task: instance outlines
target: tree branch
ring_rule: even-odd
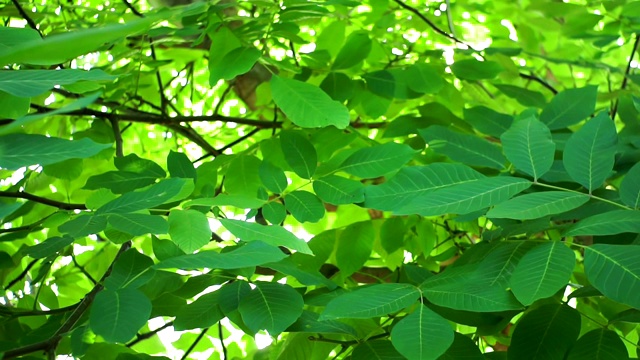
[[[548,83],[542,79],[532,74],[519,73],[519,76],[525,79],[531,80],[537,82],[550,91],[555,95],[559,92],[552,86]]]
[[[624,90],[628,83],[628,77],[630,73],[631,69],[631,64],[640,43],[640,37],[636,32],[635,36],[635,40],[631,54],[629,58],[620,90]],[[616,100],[614,105],[611,111],[611,117],[614,121],[618,110],[619,100]]]
[[[11,198],[19,198],[28,200],[54,207],[64,210],[88,210],[85,204],[66,203],[53,200],[42,197],[28,193],[24,192],[20,192],[0,191],[0,197]]]
[[[5,288],[6,289],[8,289],[15,285],[16,283],[20,281],[27,275],[30,270],[40,259],[33,259],[18,276],[9,282]]]
[[[109,267],[102,277],[100,281],[83,299],[74,309],[70,316],[56,332],[47,340],[25,346],[3,352],[5,353],[3,359],[11,359],[38,351],[52,352],[57,346],[63,335],[72,329],[90,306],[98,293],[104,289],[102,283],[110,274],[115,263],[122,254],[131,247],[131,241],[123,243],[114,259]]]
[[[126,344],[126,347],[131,347],[138,343],[142,341],[150,338],[154,336],[161,331],[169,327],[173,326],[173,321],[169,321],[162,326],[154,330],[141,334],[137,334],[135,339],[130,342]]]
[[[26,21],[29,26],[30,27],[37,32],[40,36],[42,38],[44,37],[40,30],[38,29],[37,25],[33,20],[27,13],[23,8],[18,1],[19,0],[12,0],[12,2],[16,8],[21,17]]]
[[[186,351],[181,360],[183,360],[187,359],[188,355],[192,352],[195,347],[204,336],[209,329],[210,328],[204,328],[191,345]]]

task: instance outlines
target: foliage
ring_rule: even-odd
[[[55,358],[56,354],[89,359],[206,358],[219,359],[613,359],[638,358],[640,343],[640,79],[635,72],[640,25],[640,1],[441,1],[375,0],[199,2],[171,7],[124,1],[39,2],[15,0],[0,6],[0,127],[0,279],[5,295],[0,301],[0,352],[6,358]]]

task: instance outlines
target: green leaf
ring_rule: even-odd
[[[316,169],[318,160],[316,151],[313,145],[308,139],[307,137],[299,132],[291,131],[282,131],[280,134],[280,143],[286,160],[289,165],[297,175],[305,179],[311,179]]]
[[[220,294],[217,292],[212,292],[201,296],[193,302],[185,306],[181,307],[176,316],[174,322],[174,327],[176,331],[180,331],[201,328],[207,328],[214,325],[223,318],[226,317],[218,305]]]
[[[308,247],[307,243],[297,237],[282,227],[278,226],[267,226],[238,220],[224,219],[218,219],[222,225],[234,235],[244,241],[254,241],[259,240],[273,246],[284,246],[302,253],[312,255],[311,249]]]
[[[68,234],[75,238],[80,238],[92,234],[96,234],[104,230],[107,224],[107,218],[103,216],[93,215],[80,215],[65,223],[59,226],[58,229],[60,232]]]
[[[550,297],[566,286],[572,274],[576,262],[574,252],[561,242],[555,241],[549,241],[528,251],[518,263],[510,279],[510,287],[517,299],[523,304],[528,306],[537,300]]]
[[[287,214],[286,209],[284,205],[278,202],[273,201],[266,204],[262,207],[262,212],[265,219],[270,223],[274,225],[278,225],[282,223],[285,219]]]
[[[580,221],[569,229],[565,235],[566,236],[601,235],[613,235],[627,232],[640,233],[640,211],[634,210],[615,210],[594,215],[586,218]]]
[[[66,236],[61,237],[57,236],[56,237],[52,237],[36,245],[30,247],[26,249],[25,254],[33,258],[38,259],[45,258],[55,254],[67,247],[69,245],[73,243],[74,237]]]
[[[264,186],[270,191],[276,194],[280,194],[284,192],[288,184],[287,178],[283,170],[269,161],[265,160],[261,163],[259,170],[259,176]]]
[[[161,261],[175,257],[186,254],[181,250],[178,247],[175,243],[169,240],[160,239],[152,235],[152,246],[153,252],[156,258]]]
[[[429,192],[450,186],[484,178],[484,175],[462,164],[440,163],[436,163],[424,166],[402,167],[397,174],[381,185],[365,187],[365,207],[370,208],[387,211],[396,211],[413,199],[424,195]]]
[[[317,179],[313,183],[313,189],[319,198],[328,203],[335,205],[358,203],[365,201],[364,192],[364,186],[361,182],[334,175],[330,175]]]
[[[351,98],[354,94],[356,89],[355,82],[351,80],[348,76],[342,73],[338,72],[330,72],[324,79],[319,87],[333,99],[340,102],[343,102]]]
[[[212,198],[204,198],[196,199],[186,202],[183,207],[205,206],[209,207],[218,206],[234,206],[240,208],[247,208],[256,209],[261,207],[267,202],[264,200],[241,194],[220,194]]]
[[[232,160],[228,167],[224,183],[225,189],[229,194],[239,194],[252,197],[256,197],[259,189],[261,185],[259,173],[259,169],[261,162],[256,156],[240,155]]]
[[[464,120],[483,133],[498,138],[513,125],[513,117],[508,115],[497,112],[489,108],[482,106],[475,106],[477,107],[467,108],[463,109]]]
[[[482,80],[494,78],[505,69],[498,63],[493,61],[479,61],[475,59],[465,59],[456,61],[451,65],[451,69],[454,75],[459,78],[465,80]]]
[[[495,312],[513,310],[520,310],[524,308],[499,280],[502,274],[502,264],[496,263],[498,267],[498,273],[491,277],[481,274],[477,274],[479,268],[478,264],[464,265],[449,268],[440,274],[431,277],[421,284],[420,288],[427,299],[434,304],[452,309],[479,312]]]
[[[173,178],[171,179],[163,180],[140,191],[133,192],[129,192],[107,203],[99,208],[95,214],[124,214],[152,208],[161,205],[170,200],[180,193],[187,181],[179,178]]]
[[[624,343],[616,332],[608,329],[601,328],[592,330],[580,337],[574,345],[566,358],[568,360],[622,360],[629,359],[629,355]]]
[[[133,338],[141,327],[146,324],[151,313],[152,307],[151,301],[140,291],[130,287],[116,290],[103,290],[97,294],[91,308],[89,323],[92,331],[103,338],[108,342],[119,342],[123,343]]]
[[[89,71],[74,69],[59,69],[57,70],[0,70],[0,90],[19,97],[34,97],[42,94],[53,88],[57,85],[66,85],[75,83],[79,81],[113,81],[118,77],[110,75],[99,69],[93,69]]]
[[[383,360],[405,360],[406,358],[395,349],[391,341],[385,340],[369,340],[371,341],[360,342],[354,349],[351,358],[353,360],[368,360],[372,359]]]
[[[434,125],[418,131],[428,144],[430,149],[447,156],[453,160],[472,166],[481,166],[499,169],[504,169],[506,160],[502,154],[501,148],[484,139],[474,135],[459,133],[443,126],[438,125]]]
[[[210,83],[214,83],[221,79],[228,80],[232,80],[238,76],[249,72],[261,56],[261,52],[257,49],[253,47],[239,47],[230,51],[223,56],[221,61],[213,64],[209,66],[210,74]]]
[[[640,162],[632,167],[627,173],[620,184],[619,192],[622,202],[631,207],[635,209],[640,208]]]
[[[318,333],[339,334],[349,335],[355,339],[359,336],[354,328],[342,322],[334,320],[330,320],[318,321],[319,316],[320,315],[314,312],[305,310],[300,318],[291,326],[286,331],[291,332]]]
[[[583,88],[568,89],[557,94],[543,110],[540,116],[540,120],[548,126],[552,130],[563,129],[575,124],[591,115],[595,111],[596,101],[598,90],[598,86],[587,86]]]
[[[588,202],[590,198],[587,194],[579,194],[563,191],[546,191],[522,195],[511,199],[497,205],[486,214],[487,217],[494,218],[505,218],[521,220],[526,220],[535,219],[550,215],[562,213],[576,208]]]
[[[283,259],[287,256],[276,247],[264,243],[260,241],[252,241],[233,250],[221,253],[214,251],[201,251],[195,254],[180,255],[163,260],[153,267],[157,269],[167,269],[176,268],[186,270],[191,270],[207,268],[216,269],[237,269],[258,266],[271,262],[276,262]]]
[[[12,134],[8,135],[0,136],[0,166],[10,170],[14,170],[27,166],[38,164],[42,166],[59,162],[70,159],[87,158],[92,156],[107,148],[111,148],[112,144],[100,144],[95,142],[88,138],[83,138],[79,140],[67,140],[65,139],[32,134]]]
[[[407,162],[412,159],[416,152],[410,146],[391,142],[383,144],[361,149],[350,155],[341,165],[339,170],[363,178],[375,178],[396,170],[400,168]]]
[[[389,71],[385,70],[377,71],[365,74],[361,77],[365,80],[367,90],[376,95],[386,98],[393,98],[395,94],[396,90],[396,79]]]
[[[517,169],[533,177],[535,181],[549,171],[553,163],[556,146],[551,137],[550,131],[544,124],[533,117],[529,117],[514,123],[509,130],[502,135],[501,139],[506,157],[514,164]]]
[[[196,210],[172,210],[169,215],[169,233],[173,242],[177,244],[179,248],[188,254],[192,253],[207,244],[211,241],[212,232],[206,215]]]
[[[153,161],[146,159],[141,158],[134,154],[130,154],[123,157],[114,157],[114,163],[117,169],[124,172],[129,172],[138,173],[147,177],[164,178],[166,175],[165,171],[158,164]]]
[[[70,31],[48,36],[43,39],[35,39],[10,47],[0,48],[0,66],[16,63],[23,63],[35,65],[54,65],[63,63],[78,56],[97,50],[103,45],[149,29],[162,18],[158,14],[129,21],[125,24],[115,23],[104,26],[97,26],[74,31]]]
[[[7,119],[17,119],[25,116],[29,111],[32,99],[19,97],[0,91],[0,118]],[[0,128],[0,134],[5,134],[10,132],[6,129],[10,127],[17,128],[20,126],[18,125],[13,125],[18,121],[14,121]]]
[[[430,65],[422,63],[417,63],[408,67],[406,70],[409,76],[407,78],[407,84],[411,90],[421,93],[434,94],[439,92],[444,86],[445,82],[437,70],[436,70]]]
[[[461,334],[456,332],[454,335],[454,340],[452,344],[442,356],[437,359],[440,360],[458,360],[462,359],[469,360],[486,360],[486,359],[479,349],[475,342],[467,336]]]
[[[388,284],[379,284],[357,289],[338,296],[329,302],[319,318],[321,320],[326,320],[344,318],[370,318],[384,316],[401,310],[415,303],[420,296],[419,290],[415,286],[408,284],[390,283]]]
[[[273,99],[276,104],[294,124],[304,128],[311,128],[324,127],[332,125],[340,129],[346,128],[350,122],[349,110],[342,104],[332,99],[324,92],[316,86],[296,80],[278,77],[274,75],[270,81]]]
[[[99,175],[91,176],[87,181],[83,189],[95,190],[101,188],[105,188],[116,194],[123,194],[155,183],[157,176],[146,173],[139,173],[124,171],[111,171]]]
[[[375,236],[375,232],[371,221],[362,221],[350,225],[343,230],[337,242],[335,251],[336,265],[341,271],[341,275],[345,278],[351,275],[360,269],[370,257],[373,248],[373,244]]]
[[[162,217],[157,215],[139,214],[129,214],[125,215],[113,214],[108,217],[109,224],[118,230],[129,234],[133,236],[139,236],[147,234],[168,234],[169,226],[166,220]]]
[[[516,86],[509,85],[503,84],[495,84],[494,86],[501,92],[507,96],[516,100],[522,105],[528,107],[535,107],[542,108],[546,106],[546,100],[543,94],[537,91],[535,91]]]
[[[324,285],[330,289],[336,289],[336,284],[322,275],[319,271],[302,269],[300,265],[296,264],[290,257],[284,259],[277,262],[269,263],[263,265],[264,267],[272,269],[284,275],[293,277],[301,283],[301,284],[310,286],[319,285]]]
[[[525,360],[532,359],[563,359],[566,353],[576,341],[580,332],[581,318],[577,310],[562,304],[546,304],[527,313],[520,318],[513,333],[511,343],[508,350],[508,358]]]
[[[167,160],[167,167],[171,176],[171,177],[184,178],[190,178],[196,180],[196,170],[186,154],[172,151],[170,151]]]
[[[585,249],[585,273],[589,282],[605,296],[615,301],[640,309],[640,246],[634,245],[619,245],[595,244]]]
[[[255,286],[248,295],[243,298],[239,305],[239,311],[246,326],[254,333],[262,329],[267,330],[271,336],[276,336],[282,332],[289,326],[295,322],[302,314],[304,304],[302,296],[290,286],[278,283],[254,282]]]
[[[407,204],[396,211],[393,212],[398,215],[417,214],[424,216],[437,216],[450,213],[457,214],[465,214],[486,208],[503,202],[515,195],[531,186],[531,182],[525,179],[503,176],[505,177],[498,177],[484,178],[448,187],[432,192],[427,193],[423,196],[415,198]]]
[[[138,288],[147,283],[154,275],[151,268],[154,264],[152,259],[140,253],[135,249],[129,249],[118,258],[114,265],[111,273],[104,283],[105,288],[114,291],[121,288]]]
[[[243,281],[233,281],[225,284],[221,286],[219,290],[217,290],[218,296],[217,302],[221,309],[225,314],[229,314],[237,309],[242,299],[249,294],[251,290],[251,286],[247,282]],[[263,243],[262,245],[267,245]],[[258,244],[259,242],[254,243]]]
[[[324,217],[325,211],[324,205],[320,199],[315,194],[302,190],[297,190],[287,194],[284,198],[284,205],[294,218],[300,222],[318,222]]]
[[[400,320],[393,328],[391,332],[391,338],[394,346],[398,351],[409,359],[425,360],[438,359],[440,355],[444,354],[454,341],[454,332],[449,322],[425,306],[420,304],[414,312]]]
[[[587,122],[576,132],[570,137],[566,144],[563,159],[564,166],[568,174],[576,181],[588,189],[590,193],[601,186],[611,173],[614,165],[617,140],[617,136],[615,124],[604,111]]]
[[[356,65],[367,58],[372,47],[372,42],[367,32],[361,31],[352,33],[347,39],[346,42],[340,50],[332,66],[332,70],[348,69]]]
[[[221,26],[217,31],[208,33],[211,42],[208,65],[210,75],[209,80],[210,86],[214,87],[224,74],[225,60],[225,56],[233,50],[239,48],[241,45],[240,41],[232,31],[227,26]]]

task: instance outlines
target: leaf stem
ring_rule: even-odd
[[[541,183],[534,180],[533,184],[538,186],[557,190],[562,191],[585,195],[590,197],[596,200],[607,203],[614,206],[619,207],[626,210],[632,210],[631,208],[624,205],[611,200],[606,199],[592,194],[586,194],[582,192],[575,190],[565,188],[547,184]]]

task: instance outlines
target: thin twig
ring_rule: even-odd
[[[519,76],[525,79],[531,80],[536,82],[540,84],[554,94],[554,95],[558,93],[558,91],[552,86],[548,83],[542,79],[532,74],[519,73]]]
[[[20,192],[0,191],[0,197],[11,198],[19,198],[29,200],[64,210],[88,210],[85,204],[66,203],[53,200],[42,197],[28,193],[24,192]]]
[[[628,82],[628,78],[631,70],[631,65],[636,52],[640,43],[640,38],[637,33],[634,34],[635,40],[631,54],[628,61],[623,80],[621,86],[621,90],[625,90]],[[618,110],[619,100],[616,100],[614,105],[611,111],[611,118],[615,120],[616,115]]]
[[[137,334],[135,339],[130,342],[126,344],[126,347],[131,347],[138,343],[142,341],[150,338],[154,336],[161,331],[169,327],[173,326],[173,321],[169,321],[162,326],[154,330],[141,334]]]
[[[10,288],[23,279],[28,273],[31,269],[40,259],[35,259],[28,263],[28,264],[23,271],[12,280],[8,283],[5,289],[9,289]]]
[[[27,13],[17,0],[12,0],[12,2],[16,8],[21,17],[26,21],[29,26],[30,27],[37,32],[40,36],[42,38],[44,37],[40,30],[38,29],[37,25],[33,20]]]
[[[73,255],[71,255],[72,260],[74,264],[80,271],[86,277],[95,285],[98,283],[86,270],[85,268],[78,263],[76,257]]]
[[[194,341],[186,351],[181,360],[186,360],[188,356],[193,350],[204,336],[209,329],[210,328],[204,328]]]
[[[223,356],[223,360],[226,360],[228,356],[227,349],[224,343],[224,339],[223,328],[222,324],[219,320],[218,325],[219,339],[221,344]]]

